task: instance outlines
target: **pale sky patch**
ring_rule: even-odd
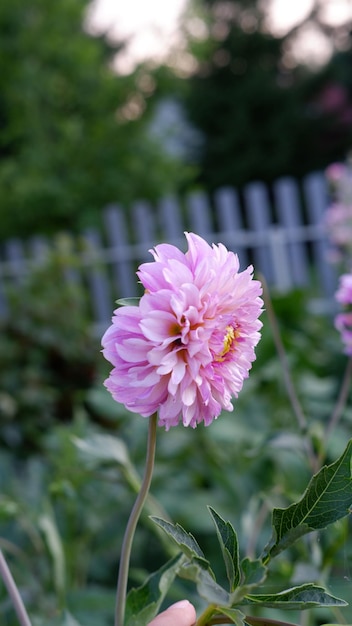
[[[164,61],[171,49],[182,45],[178,28],[179,20],[188,3],[187,0],[93,0],[88,15],[89,29],[96,32],[108,32],[111,37],[118,40],[128,39],[128,47],[117,56],[117,70],[124,73],[132,71],[135,65],[148,59]],[[313,0],[263,0],[264,7],[267,7],[271,28],[278,34],[282,34],[306,17],[314,4]],[[309,59],[314,63],[325,62],[331,53],[332,49],[331,43],[312,27],[308,27],[299,35],[296,58],[303,61]],[[323,18],[334,26],[342,24],[352,19],[352,0],[325,0]]]

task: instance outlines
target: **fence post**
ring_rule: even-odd
[[[122,210],[116,205],[109,205],[104,210],[103,215],[108,241],[110,247],[111,256],[112,272],[114,284],[114,290],[117,298],[132,297],[137,295],[135,283],[136,283],[135,272],[132,266],[131,261],[127,254],[128,239],[128,234],[126,224]]]
[[[304,188],[307,205],[307,211],[311,224],[321,231],[321,236],[312,241],[312,247],[314,259],[314,267],[320,279],[326,296],[331,298],[336,288],[336,277],[335,272],[328,260],[328,243],[324,231],[324,220],[326,209],[328,205],[328,200],[327,187],[324,175],[317,172],[309,175],[304,179]]]
[[[258,236],[258,243],[253,250],[253,254],[255,265],[262,273],[269,284],[273,282],[274,278],[272,265],[270,257],[268,253],[268,245],[265,239],[265,234],[268,230],[270,226],[269,207],[267,192],[265,185],[260,182],[255,182],[247,185],[244,191],[246,206],[246,213],[248,216],[248,222],[251,228]]]
[[[238,196],[235,190],[229,187],[219,189],[214,195],[216,208],[216,215],[220,229],[226,237],[226,242],[231,248],[231,241],[229,235],[231,232],[238,236],[239,232],[243,230],[243,225]],[[249,263],[247,250],[245,242],[236,241],[236,250],[232,250],[237,253],[239,257],[241,267],[247,267]]]
[[[89,285],[91,290],[92,300],[92,305],[96,324],[100,327],[107,326],[108,322],[112,314],[112,301],[110,293],[110,288],[105,271],[102,270],[101,261],[99,250],[101,250],[101,240],[98,232],[93,229],[88,229],[84,232],[83,239],[86,245],[86,249],[84,255],[87,266],[87,276]]]
[[[274,185],[274,190],[276,209],[280,223],[289,234],[299,228],[303,227],[302,213],[300,209],[297,181],[288,177],[278,179]],[[301,286],[307,286],[309,278],[309,267],[307,250],[302,241],[289,241],[287,244],[292,277],[294,285]]]

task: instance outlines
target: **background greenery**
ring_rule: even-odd
[[[295,32],[280,39],[263,30],[264,15],[257,2],[195,2],[185,20],[186,51],[193,60],[193,71],[181,77],[174,59],[160,69],[141,64],[130,76],[116,76],[110,63],[122,44],[87,35],[82,25],[87,0],[65,0],[61,2],[6,0],[0,7],[0,240],[68,229],[75,231],[98,222],[103,205],[116,200],[127,209],[138,197],[154,201],[169,191],[183,192],[200,184],[209,191],[222,184],[240,185],[257,177],[268,181],[283,174],[300,175],[344,157],[351,143],[351,45],[346,29],[328,31],[336,45],[332,60],[320,70],[287,64],[287,47]],[[7,556],[35,626],[63,624],[64,607],[84,626],[111,624],[119,553],[124,527],[137,489],[145,455],[146,421],[114,404],[102,384],[109,370],[100,353],[99,338],[93,335],[82,286],[62,281],[63,260],[54,256],[48,266],[37,270],[20,290],[14,285],[8,317],[0,325],[0,545]],[[194,534],[212,560],[218,558],[206,505],[210,504],[233,523],[249,556],[269,538],[269,510],[274,506],[285,506],[300,496],[311,474],[300,432],[286,394],[266,315],[257,361],[232,414],[224,414],[210,428],[193,431],[181,428],[158,432],[157,463],[149,511],[160,515],[160,507]],[[352,414],[349,405],[332,437],[325,442],[325,429],[335,401],[346,361],[331,319],[310,313],[310,293],[294,293],[274,300],[296,386],[308,419],[308,435],[316,450],[326,451],[326,461],[334,461],[350,436]],[[267,587],[274,590],[289,583],[322,579],[335,594],[348,599],[350,592],[352,546],[347,518],[325,531],[301,540],[289,553],[279,557]],[[157,103],[167,96],[177,100],[203,140],[196,145],[189,140],[183,160],[169,155],[162,141],[149,131]],[[130,582],[137,583],[169,558],[169,548],[144,515],[136,537]],[[339,614],[317,611],[311,614],[312,623],[350,622],[352,617],[351,608]],[[8,597],[0,584],[0,615],[3,626],[16,625]],[[343,96],[337,108],[324,108],[325,90],[338,87]],[[206,37],[196,38],[188,25],[197,16],[206,27]],[[176,584],[170,600],[193,596],[193,588]],[[221,12],[220,4],[236,7],[234,19]],[[327,30],[316,9],[310,18]],[[292,615],[282,619],[300,620]]]
[[[61,260],[53,257],[48,265],[34,272],[19,295],[13,294],[13,309],[2,325],[0,381],[0,545],[8,558],[35,626],[65,624],[62,610],[67,609],[82,626],[107,625],[112,621],[118,559],[124,529],[143,470],[148,422],[114,402],[102,384],[110,369],[100,353],[99,339],[92,338],[85,310],[84,291],[59,285],[58,275],[63,269]],[[299,292],[273,298],[294,381],[307,418],[308,430],[302,434],[288,400],[266,313],[263,317],[264,329],[252,372],[231,413],[223,413],[210,428],[158,430],[157,459],[150,500],[137,531],[133,552],[130,584],[137,584],[169,558],[171,549],[148,519],[148,514],[172,518],[194,534],[209,558],[220,566],[218,547],[206,507],[209,503],[236,527],[243,551],[254,559],[270,537],[270,510],[275,506],[286,506],[300,498],[312,474],[304,443],[307,437],[326,462],[332,462],[341,454],[350,435],[352,413],[349,405],[333,435],[326,441],[326,429],[338,392],[346,362],[332,319],[309,313],[310,294]],[[352,547],[348,517],[325,530],[302,539],[291,550],[277,558],[265,588],[269,592],[307,581],[322,582],[337,596],[349,599]],[[335,614],[326,609],[312,612],[311,623],[351,621],[351,608]],[[15,626],[16,621],[4,588],[0,584],[0,613],[3,626]],[[191,584],[175,583],[168,601],[187,596],[200,607]],[[272,617],[299,622],[300,615],[277,614]]]
[[[129,75],[118,75],[114,70],[114,59],[123,48],[125,42],[113,42],[105,36],[93,36],[84,29],[88,0],[64,0],[54,5],[43,0],[4,0],[0,9],[0,242],[12,236],[28,237],[33,234],[55,232],[62,229],[77,230],[100,223],[101,208],[112,202],[118,202],[128,211],[131,203],[141,198],[155,202],[169,192],[182,193],[200,184],[209,192],[223,184],[240,186],[254,179],[270,181],[282,175],[302,176],[345,156],[351,145],[352,95],[351,72],[351,41],[348,24],[337,27],[329,25],[324,17],[323,4],[316,0],[309,16],[282,37],[273,33],[268,24],[266,3],[253,0],[191,0],[183,21],[183,44],[160,66],[143,62]],[[334,46],[332,58],[322,67],[316,68],[295,61],[291,50],[295,39],[311,25],[320,29]],[[177,151],[167,140],[169,131],[175,135],[175,128],[163,131],[158,125],[159,105],[167,100],[181,105],[183,121],[176,132]]]
[[[15,235],[24,237],[37,232],[55,232],[59,229],[76,229],[94,223],[104,205],[115,200],[126,205],[136,198],[154,199],[166,191],[182,177],[182,169],[147,132],[149,110],[140,116],[138,112],[146,107],[149,87],[143,68],[126,77],[116,76],[112,68],[112,60],[122,44],[112,44],[102,37],[90,37],[83,28],[87,0],[66,0],[53,4],[40,0],[28,3],[23,0],[5,1],[0,6],[0,196],[1,240]]]

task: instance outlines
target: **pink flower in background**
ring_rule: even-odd
[[[239,393],[255,358],[254,349],[260,338],[261,323],[259,319],[263,304],[261,297],[262,290],[260,282],[254,279],[252,266],[241,272],[237,255],[229,251],[221,244],[211,246],[196,234],[186,233],[188,250],[185,254],[170,244],[161,244],[151,251],[155,262],[142,264],[137,273],[145,291],[138,305],[119,308],[114,313],[113,322],[104,335],[102,341],[104,357],[115,366],[105,384],[114,398],[132,411],[147,417],[158,411],[160,425],[168,429],[182,421],[183,425],[194,427],[201,422],[208,426],[223,410],[233,410],[231,398]]]
[[[346,165],[343,163],[337,162],[331,164],[326,168],[325,173],[327,179],[331,184],[335,184],[341,181],[345,175],[346,173]]]
[[[352,356],[352,312],[347,313],[342,313],[338,314],[335,318],[335,326],[337,330],[341,333],[341,339],[344,345],[344,351],[347,355]]]
[[[352,274],[344,274],[340,277],[338,290],[336,292],[335,297],[338,302],[348,309],[347,311],[337,314],[335,318],[335,327],[341,334],[341,339],[345,347],[344,352],[352,357],[352,313],[351,309],[352,301]]]
[[[352,304],[352,274],[343,274],[339,280],[339,287],[335,295],[336,300],[342,305],[347,306]]]
[[[329,238],[333,244],[341,248],[346,248],[351,247],[352,239],[352,206],[351,206],[334,203],[326,210],[325,223]]]

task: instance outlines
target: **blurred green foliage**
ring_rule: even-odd
[[[20,285],[14,281],[7,291],[9,313],[0,321],[1,362],[0,367],[0,442],[22,456],[41,448],[41,438],[56,421],[69,422],[73,417],[77,398],[94,384],[97,367],[98,340],[94,340],[84,284],[68,278],[67,271],[75,271],[71,254],[62,247],[51,253],[23,277]]]
[[[34,233],[53,232],[63,228],[76,230],[99,222],[99,214],[104,205],[116,201],[126,206],[138,198],[153,200],[173,188],[183,176],[182,166],[163,151],[160,141],[155,141],[147,129],[153,107],[147,106],[153,79],[148,68],[139,67],[131,76],[117,76],[112,69],[112,63],[122,44],[112,45],[106,38],[89,35],[83,28],[88,0],[64,0],[58,3],[49,3],[44,0],[14,0],[2,2],[0,8],[0,198],[1,240],[14,236],[27,236]]]
[[[99,343],[91,338],[83,291],[66,286],[59,277],[66,264],[55,257],[36,272],[21,295],[13,294],[11,313],[1,335],[2,364],[0,374],[0,545],[6,554],[35,626],[53,626],[64,623],[64,608],[83,626],[108,625],[112,620],[118,559],[124,529],[143,470],[148,422],[115,403],[102,385],[109,368],[99,353]],[[216,563],[220,555],[206,507],[209,503],[236,527],[242,549],[253,558],[270,537],[270,510],[298,500],[312,474],[304,443],[306,437],[328,463],[341,453],[350,434],[352,413],[349,405],[329,440],[325,440],[326,427],[339,390],[345,364],[338,335],[330,318],[310,313],[311,294],[297,292],[273,298],[296,389],[307,417],[307,432],[301,433],[289,403],[267,316],[263,316],[264,328],[253,369],[235,405],[234,413],[223,414],[208,428],[159,430],[152,495],[137,531],[132,558],[131,584],[137,584],[169,558],[170,551],[147,515],[169,516],[193,533],[210,559]],[[267,584],[267,592],[309,580],[325,583],[334,594],[347,598],[352,555],[348,518],[324,531],[310,535],[278,557]],[[16,621],[4,588],[0,583],[0,615],[3,626],[15,626]],[[177,581],[168,600],[187,596],[201,608],[191,585]],[[339,622],[342,618],[326,609],[314,612],[314,623]],[[275,614],[275,618],[297,621],[298,617]],[[350,608],[342,612],[347,622],[351,620]]]
[[[111,625],[119,554],[124,529],[143,470],[147,422],[114,403],[102,385],[109,368],[100,355],[99,341],[93,336],[84,285],[63,280],[68,260],[54,256],[11,293],[9,316],[0,323],[0,540],[35,626],[62,625],[65,608],[84,626]],[[17,0],[0,4],[0,196],[1,238],[71,227],[76,230],[97,220],[102,205],[115,199],[127,204],[137,197],[155,198],[180,180],[174,166],[146,134],[147,114],[133,121],[116,116],[134,96],[147,97],[141,90],[143,67],[130,77],[116,77],[108,67],[115,49],[102,38],[92,38],[82,31],[82,16],[88,3],[66,0],[58,4]],[[219,555],[206,505],[210,504],[235,525],[241,544],[252,558],[270,536],[269,510],[274,506],[285,506],[299,498],[311,474],[304,443],[307,437],[316,452],[329,463],[340,454],[351,434],[352,411],[349,405],[328,441],[325,435],[346,364],[339,338],[330,318],[312,314],[310,293],[297,292],[274,299],[293,380],[307,418],[307,432],[301,433],[289,402],[266,314],[257,360],[231,415],[223,414],[210,428],[159,430],[152,494],[136,535],[130,583],[139,583],[169,557],[169,550],[146,515],[164,509],[170,517],[194,533],[213,562]],[[346,132],[338,145],[321,139],[323,130],[336,141],[336,119],[314,118],[316,109],[301,107],[328,80],[337,78],[350,86],[349,53],[339,54],[321,74],[292,72],[288,84],[280,85],[278,70],[282,42],[259,32],[247,33],[234,26],[220,43],[215,37],[197,44],[200,72],[191,79],[187,105],[194,123],[207,134],[202,163],[202,182],[211,188],[224,183],[238,184],[255,177],[266,179],[285,173],[301,173],[335,157],[351,139]],[[352,559],[348,518],[324,532],[307,537],[278,559],[268,584],[268,592],[278,586],[322,579],[337,596],[348,597]],[[17,624],[7,594],[0,583],[0,619],[4,626]],[[171,600],[187,596],[194,600],[192,587],[176,582]],[[315,623],[342,621],[341,615],[318,611],[314,615]],[[164,76],[166,92],[176,83]],[[350,608],[342,616],[352,623]],[[238,62],[222,64],[226,57]]]

